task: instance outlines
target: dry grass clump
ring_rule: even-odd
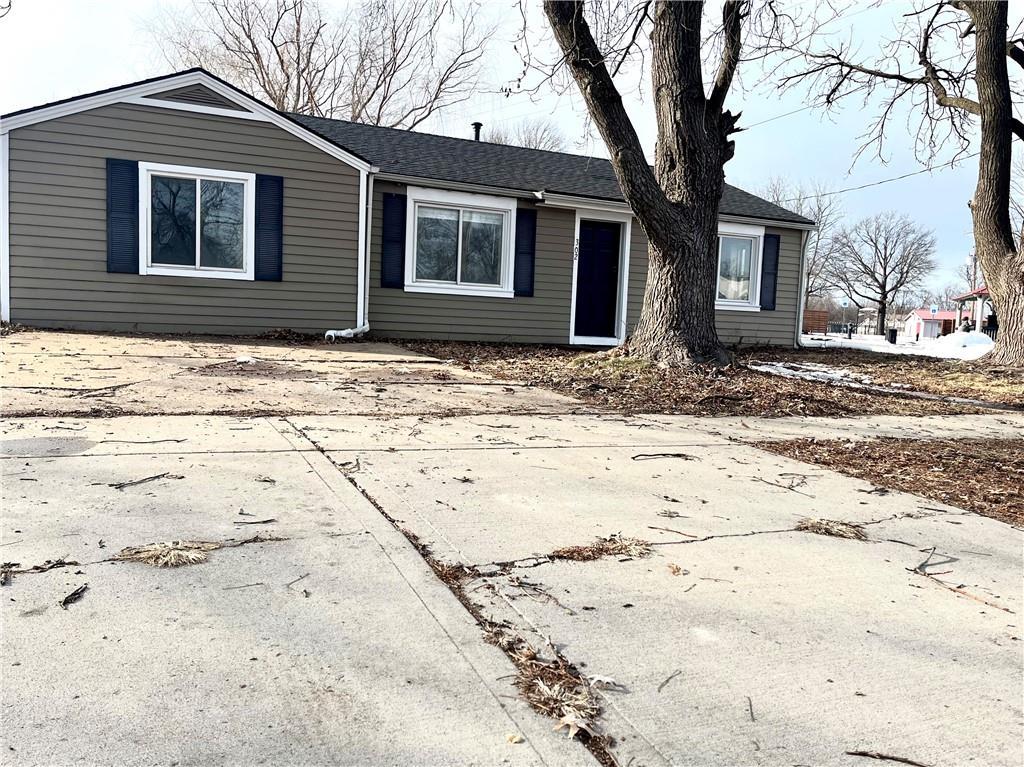
[[[536,710],[558,721],[555,729],[568,728],[568,736],[572,737],[582,730],[589,739],[600,738],[595,722],[601,712],[601,706],[591,684],[559,653],[552,648],[550,659],[544,657],[527,641],[497,624],[491,624],[485,628],[485,640],[503,650],[516,667],[518,673],[515,684],[525,699]]]
[[[215,542],[185,540],[183,541],[159,542],[136,547],[127,547],[121,550],[113,559],[121,561],[133,561],[157,567],[177,567],[198,564],[206,561],[208,557],[208,552],[221,548],[223,544]]]
[[[630,537],[625,537],[617,532],[607,537],[597,539],[594,543],[587,545],[564,547],[551,552],[548,556],[552,559],[579,561],[591,561],[610,556],[626,556],[634,558],[642,558],[650,555],[652,551],[650,542]]]
[[[835,520],[812,518],[803,518],[797,524],[795,530],[822,535],[855,540],[866,540],[867,537],[862,527],[853,523]]]
[[[597,353],[553,346],[475,343],[446,341],[403,341],[405,347],[496,378],[516,381],[578,398],[591,407],[627,414],[656,413],[703,416],[746,415],[769,417],[800,416],[834,417],[877,414],[912,415],[979,412],[979,408],[959,403],[908,398],[903,392],[915,389],[923,376],[906,379],[910,389],[898,385],[899,392],[889,393],[841,386],[835,383],[788,378],[736,364],[725,367],[661,368],[616,349]],[[757,360],[789,359],[784,352],[764,350],[749,353]],[[895,363],[885,359],[896,355],[876,355],[878,369]],[[876,370],[871,371],[879,384],[889,382]],[[892,375],[894,384],[904,375],[903,367]]]

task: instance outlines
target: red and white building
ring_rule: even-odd
[[[971,319],[971,312],[965,309],[957,310],[940,310],[933,315],[928,308],[920,308],[909,313],[904,323],[903,334],[916,340],[923,339],[935,338],[955,332],[964,319]]]

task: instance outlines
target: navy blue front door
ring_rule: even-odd
[[[581,220],[580,224],[577,274],[574,335],[604,338],[616,338],[616,320],[618,301],[621,224],[614,222]]]

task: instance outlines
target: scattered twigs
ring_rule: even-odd
[[[47,560],[42,564],[23,569],[16,569],[20,567],[19,563],[7,562],[0,566],[0,586],[6,585],[13,580],[14,575],[45,572],[54,569],[72,566],[79,566],[79,562],[62,558],[54,560]]]
[[[124,440],[114,439],[100,440],[98,444],[150,444],[173,443],[182,443],[188,440],[184,438],[166,438],[168,439],[144,440]]]
[[[135,480],[131,480],[119,483],[111,483],[107,485],[118,490],[122,490],[128,487],[139,485],[165,478],[172,479],[182,479],[183,475],[178,475],[165,472],[159,474],[149,476]]]
[[[801,486],[807,482],[805,481],[792,480],[787,484],[778,483],[759,477],[754,477],[753,479],[760,482],[786,490],[811,498],[816,497],[797,489]]]
[[[682,672],[678,669],[673,672],[664,680],[658,685],[657,692],[659,693],[676,677]]]
[[[751,723],[756,721],[752,704],[752,700],[750,696],[746,696],[748,707],[748,712],[750,717]]]
[[[630,460],[637,461],[655,460],[662,458],[676,458],[688,461],[697,460],[694,456],[688,454],[677,452],[667,452],[663,453],[646,453],[633,455]]]
[[[697,538],[698,536],[686,533],[676,530],[668,528],[655,526],[648,526],[647,525],[648,529],[668,532],[690,538]]]
[[[907,571],[926,578],[944,588],[957,594],[990,607],[1012,614],[1015,614],[1013,610],[991,602],[968,592],[959,587],[955,587],[945,583],[940,580],[932,574],[915,569],[907,568]]]
[[[845,754],[849,755],[889,761],[910,765],[913,767],[930,767],[929,765],[903,757],[895,756],[877,752],[865,751],[846,751]]]
[[[59,604],[61,608],[66,610],[68,606],[80,600],[88,588],[88,584],[84,584],[77,588],[60,600]]]
[[[269,518],[261,520],[237,520],[232,523],[238,525],[262,525],[275,523],[277,521],[276,518]]]

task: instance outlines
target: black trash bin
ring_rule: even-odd
[[[897,340],[897,329],[893,328],[887,330],[887,339],[890,344],[896,344]]]

